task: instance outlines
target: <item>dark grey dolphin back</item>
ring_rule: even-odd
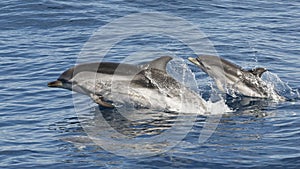
[[[101,73],[108,74],[129,75],[133,75],[139,72],[144,69],[151,68],[153,68],[161,70],[165,72],[167,63],[173,58],[168,56],[164,56],[159,58],[158,58],[148,63],[144,64],[140,66],[128,64],[115,63],[111,62],[104,62],[86,63],[77,65],[69,69],[62,73],[58,79],[59,80],[63,80],[67,81],[71,79],[77,74],[84,71]]]
[[[69,69],[62,73],[58,79],[59,80],[69,80],[71,79],[79,73],[82,72],[94,72],[108,74],[130,75],[135,74],[135,73],[140,71],[141,69],[137,66],[136,65],[124,64],[109,62],[104,62],[98,63],[100,62],[96,62],[94,63],[88,63],[77,65]]]

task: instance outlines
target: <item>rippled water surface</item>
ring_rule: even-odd
[[[80,1],[76,0],[66,1],[31,1],[5,0],[0,2],[0,96],[1,100],[0,111],[0,168],[164,168],[247,168],[254,167],[300,168],[300,105],[298,93],[300,82],[300,62],[299,58],[300,34],[300,1],[251,1],[247,2],[231,0],[221,1],[145,1],[141,2],[131,1]],[[82,127],[81,120],[93,120],[98,123],[97,118],[104,118],[112,128],[130,137],[147,138],[158,135],[169,129],[175,121],[180,121],[175,114],[154,114],[150,112],[143,114],[132,114],[128,111],[122,113],[104,109],[99,112],[91,106],[91,110],[80,113],[75,111],[71,92],[67,90],[48,88],[47,83],[56,79],[65,70],[74,65],[84,45],[99,28],[123,16],[143,12],[160,12],[176,17],[182,18],[206,34],[220,56],[246,68],[265,67],[272,73],[273,81],[280,79],[277,85],[284,83],[281,92],[291,97],[288,101],[282,102],[245,98],[227,99],[227,103],[233,111],[222,115],[217,127],[209,139],[200,144],[198,139],[205,124],[206,116],[197,116],[187,135],[175,146],[167,151],[160,151],[171,144],[171,139],[156,145],[148,145],[150,150],[158,153],[151,157],[131,158],[120,156],[108,151],[92,142]],[[129,56],[128,63],[135,64],[150,60],[138,58],[137,54],[155,50],[166,51],[184,59],[195,53],[183,43],[173,37],[165,38],[163,36],[137,35],[123,40],[113,45],[105,58],[108,61],[120,62]],[[186,62],[195,74],[200,92],[204,99],[208,99],[211,80],[195,66]],[[180,130],[172,134],[181,134]],[[132,142],[127,148],[136,144]],[[117,144],[110,147],[118,148]],[[127,120],[134,117],[134,121]],[[214,127],[214,120],[210,123]],[[189,126],[183,122],[182,126]],[[148,23],[152,21],[142,21]]]

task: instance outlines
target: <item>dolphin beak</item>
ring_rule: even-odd
[[[48,83],[48,87],[62,87],[63,85],[63,83],[61,81],[57,80],[56,81],[50,82]]]
[[[189,57],[188,60],[196,65],[200,66],[200,64],[196,58]]]

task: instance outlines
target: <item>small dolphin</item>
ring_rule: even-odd
[[[182,110],[182,106],[187,108],[195,105],[198,109],[196,113],[205,113],[206,107],[205,101],[196,93],[174,79],[166,71],[166,64],[173,58],[168,56],[164,56],[142,65],[136,65],[116,63],[109,62],[93,63],[79,64],[63,72],[56,81],[48,83],[48,87],[56,87],[71,90],[88,96],[96,103],[104,107],[111,108],[118,107],[130,104],[134,104],[134,107],[143,108],[149,108],[166,111],[178,111]],[[184,105],[182,104],[189,104],[190,106]]]
[[[266,82],[261,79],[262,74],[268,70],[265,68],[255,68],[251,70],[245,70],[239,66],[217,56],[203,55],[196,58],[188,58],[189,62],[190,61],[199,67],[211,77],[214,79],[219,90],[230,95],[234,96],[235,93],[241,94],[245,96],[261,98],[267,98],[281,101],[285,99],[277,93],[272,87],[268,86]]]

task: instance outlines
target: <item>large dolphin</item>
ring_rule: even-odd
[[[164,56],[142,65],[135,65],[107,62],[79,64],[63,72],[57,80],[52,82],[48,83],[48,87],[56,87],[70,90],[87,95],[96,103],[104,107],[108,107],[110,108],[122,106],[129,104],[139,108],[149,108],[166,111],[181,111],[184,106],[187,109],[192,106],[197,107],[196,113],[206,113],[206,106],[205,101],[196,93],[174,79],[166,71],[166,64],[173,58],[168,56]],[[183,104],[189,104],[189,106]],[[192,109],[188,111],[193,111]]]
[[[211,77],[214,79],[219,90],[228,94],[233,95],[237,93],[245,96],[263,98],[267,98],[281,101],[284,100],[284,97],[280,96],[274,89],[273,87],[269,85],[261,79],[262,74],[268,69],[262,68],[255,68],[251,70],[246,70],[237,65],[234,64],[224,59],[217,56],[207,55],[203,55],[196,58],[188,58],[190,61],[199,67]]]

